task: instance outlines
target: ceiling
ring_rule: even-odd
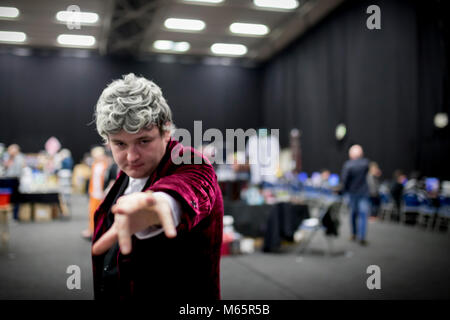
[[[3,47],[15,48],[20,47],[63,48],[56,40],[59,34],[93,35],[96,39],[96,44],[89,49],[96,51],[100,54],[127,54],[137,58],[169,53],[152,48],[155,40],[187,41],[190,45],[188,52],[171,54],[174,56],[187,56],[196,57],[214,56],[210,49],[211,45],[217,42],[242,44],[248,47],[248,51],[241,59],[261,62],[266,60],[281,50],[346,0],[299,0],[299,5],[295,10],[265,9],[255,6],[252,0],[224,0],[221,4],[209,5],[181,0],[43,0],[37,1],[23,0],[0,0],[0,6],[11,6],[20,9],[20,16],[15,19],[0,19],[0,31],[19,31],[27,34],[26,42],[21,44],[0,44]],[[80,29],[69,29],[67,24],[56,20],[55,16],[57,12],[66,10],[70,5],[76,5],[84,12],[96,12],[100,19],[93,25],[81,25]],[[195,32],[172,31],[164,27],[164,21],[169,17],[204,20],[206,26],[204,30]],[[234,22],[266,24],[271,31],[265,36],[241,36],[229,32],[229,25]]]

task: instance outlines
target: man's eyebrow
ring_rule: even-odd
[[[146,139],[150,139],[155,138],[150,134],[147,134],[140,136],[134,139],[137,140]]]
[[[146,135],[139,136],[135,138],[134,137],[134,141],[145,139],[153,139],[154,137],[150,134],[144,134]],[[121,140],[116,138],[114,138],[110,140],[112,141],[110,142],[117,143],[125,143]]]

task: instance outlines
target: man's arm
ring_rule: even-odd
[[[179,203],[171,196],[166,193],[162,192],[155,192],[153,194],[155,198],[160,198],[167,201],[170,207],[172,216],[174,222],[174,226],[177,227],[180,222],[181,213],[181,209]],[[136,232],[135,235],[138,239],[142,240],[151,238],[158,235],[164,231],[163,226],[155,225],[151,225],[144,230]]]
[[[92,250],[93,255],[100,255],[107,251],[118,240],[122,254],[126,255],[131,252],[131,236],[137,232],[142,231],[153,225],[161,225],[167,237],[171,238],[175,237],[177,233],[175,227],[170,206],[166,199],[159,197],[154,197],[153,192],[137,192],[119,198],[116,204],[112,206],[111,211],[115,216],[115,221],[109,230],[99,239],[94,244]]]
[[[181,206],[183,213],[181,217],[180,223],[177,228],[178,232],[185,230],[190,230],[198,224],[201,220],[209,215],[214,205],[216,198],[216,193],[218,186],[214,170],[212,166],[208,164],[201,164],[197,165],[193,164],[191,165],[182,165],[178,167],[173,174],[162,178],[148,189],[154,192],[164,192],[172,196]]]

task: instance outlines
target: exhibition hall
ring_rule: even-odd
[[[270,302],[285,300],[449,300],[450,275],[450,125],[450,4],[442,0],[75,0],[0,0],[0,300],[142,300],[180,303],[174,313],[209,316],[215,312],[196,302],[229,300],[236,303],[223,309],[224,314],[270,315]],[[240,308],[240,301],[260,302]]]

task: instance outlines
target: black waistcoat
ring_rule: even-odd
[[[118,268],[117,264],[119,253],[119,246],[117,242],[106,252],[103,262],[102,277],[99,294],[95,299],[119,299],[120,295],[119,293]],[[127,176],[122,183],[118,192],[111,206],[116,203],[118,198],[123,195],[125,190],[128,185],[129,179]],[[107,230],[111,227],[114,222],[114,214],[112,213],[110,208],[106,218],[107,220]]]

